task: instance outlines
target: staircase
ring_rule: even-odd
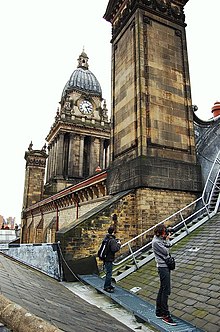
[[[174,232],[171,241],[172,245],[178,242],[211,218],[218,212],[220,200],[220,151],[219,151],[213,163],[205,184],[202,196],[188,205],[152,227],[125,243],[121,247],[121,252],[126,253],[126,256],[123,255],[117,259],[114,263],[112,278],[117,282],[147,263],[155,257],[152,250],[152,240],[137,248],[138,243],[144,243],[146,240],[146,236],[152,239],[154,229],[158,224],[172,225],[173,230]]]

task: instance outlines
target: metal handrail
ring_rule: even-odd
[[[197,214],[201,215],[203,212],[205,210],[209,218],[211,218],[211,214],[209,210],[209,206],[212,198],[213,191],[215,187],[217,179],[219,175],[220,169],[220,161],[219,157],[220,155],[220,151],[219,151],[214,161],[207,178],[203,191],[202,196],[192,202],[183,208],[179,210],[170,216],[153,226],[131,239],[125,243],[121,245],[121,249],[127,246],[129,254],[125,257],[118,261],[113,263],[116,266],[120,265],[126,261],[132,258],[132,259],[137,266],[136,259],[137,255],[150,245],[152,241],[148,242],[140,248],[133,251],[131,243],[144,236],[148,233],[152,231],[158,225],[166,223],[173,218],[180,215],[181,221],[177,224],[175,224],[174,229],[179,227],[183,224],[188,232],[187,221],[192,219]],[[182,216],[184,211],[190,208],[194,205],[198,207],[201,202],[201,207],[185,218]],[[213,184],[210,190],[210,195],[208,195],[208,199],[205,199],[205,193],[207,196],[207,192],[209,183]],[[219,167],[217,171],[213,168],[219,163]],[[212,182],[211,178],[213,175],[212,173],[217,173],[214,176],[214,180]],[[216,211],[215,209],[214,213],[215,215]],[[220,196],[218,200],[219,203]]]
[[[218,152],[214,161],[208,175],[205,185],[203,190],[202,197],[205,197],[205,193],[206,194],[208,190],[207,187],[208,189],[208,184],[211,182],[212,185],[213,183],[211,179],[212,175],[213,172],[214,174],[214,168],[218,163],[220,166],[220,149],[219,152]],[[215,180],[217,180],[217,177],[215,173],[215,177],[214,175]],[[217,172],[216,170],[216,173],[219,173],[219,168]],[[215,186],[212,186],[212,190],[214,187]]]

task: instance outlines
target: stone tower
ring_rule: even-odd
[[[197,163],[195,149],[192,106],[186,41],[184,7],[188,0],[110,0],[108,4],[104,18],[112,24],[112,135],[111,168],[108,175],[108,189],[111,194],[131,188],[148,188],[181,191],[195,194],[201,190],[201,183],[200,168]]]
[[[96,169],[104,169],[108,166],[109,160],[110,128],[105,101],[102,97],[102,92],[101,87],[96,77],[89,69],[87,54],[83,50],[78,59],[78,68],[74,70],[65,86],[61,96],[60,107],[58,108],[54,123],[46,139],[48,143],[48,160],[45,190],[46,194],[53,194],[72,184],[76,183],[95,173]]]
[[[31,141],[28,149],[25,153],[26,166],[25,175],[24,193],[23,198],[23,209],[28,207],[43,199],[43,194],[45,175],[46,160],[48,156],[46,152],[46,145],[40,150],[33,150],[33,145]]]

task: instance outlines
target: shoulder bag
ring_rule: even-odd
[[[164,260],[166,264],[169,269],[170,270],[174,270],[175,268],[175,258],[173,257],[169,254],[170,255],[166,258],[162,257],[161,255],[157,254],[158,256]]]

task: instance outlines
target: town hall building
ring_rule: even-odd
[[[109,115],[99,81],[89,69],[89,59],[84,50],[79,56],[78,65],[64,87],[55,119],[46,138],[47,144],[40,150],[34,150],[32,142],[25,154],[26,165],[22,217],[22,228],[21,243],[59,242],[67,261],[96,255],[99,244],[109,225],[114,224],[120,239],[125,242],[192,202],[200,195],[204,184],[201,158],[198,158],[198,143],[205,132],[220,125],[214,121],[205,122],[198,119],[193,111],[190,82],[186,39],[184,7],[188,0],[155,1],[110,0],[103,18],[112,24],[112,109]],[[214,154],[213,141],[207,140],[206,147]],[[203,147],[200,143],[200,152]]]

